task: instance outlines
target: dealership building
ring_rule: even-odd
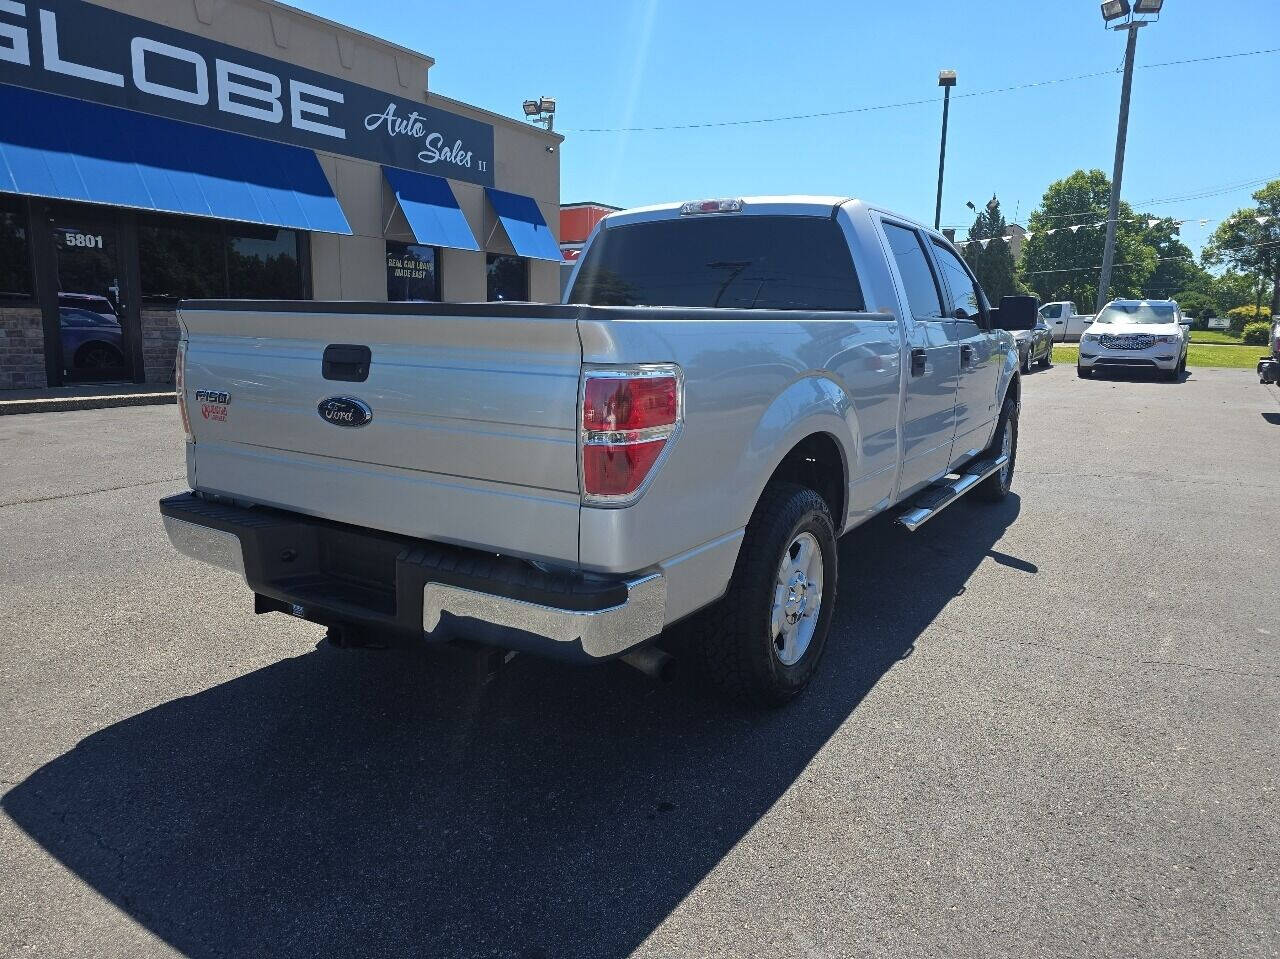
[[[430,89],[431,58],[269,0],[0,0],[0,389],[36,388],[90,381],[170,383],[178,331],[175,306],[183,298],[477,301],[505,299],[556,300],[562,254],[554,228],[559,218],[559,135],[441,96]]]

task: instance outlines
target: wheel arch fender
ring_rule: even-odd
[[[860,435],[854,402],[842,386],[829,376],[813,374],[791,382],[763,411],[748,442],[744,457],[751,479],[751,493],[743,520],[745,526],[770,482],[795,452],[811,453],[807,460],[817,459],[828,471],[834,470],[838,456],[839,474],[832,489],[819,491],[832,507],[832,517],[838,533],[845,527],[850,485],[857,463]]]

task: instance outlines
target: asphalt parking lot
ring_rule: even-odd
[[[0,418],[0,955],[226,955],[695,956],[1000,955],[1272,956],[1280,953],[1280,604],[1280,393],[1245,370],[1194,370],[1184,383],[1077,378],[1069,366],[1027,376],[1015,495],[998,507],[961,503],[913,535],[879,520],[842,541],[841,599],[821,676],[796,704],[768,715],[734,712],[702,697],[691,678],[660,686],[621,665],[587,671],[521,657],[490,677],[466,651],[357,652],[318,645],[321,629],[280,615],[258,616],[231,576],[176,556],[163,536],[155,501],[184,487],[178,414],[172,405]]]

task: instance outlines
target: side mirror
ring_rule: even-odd
[[[998,310],[993,310],[993,326],[1009,331],[1030,330],[1035,328],[1038,317],[1039,301],[1037,296],[1019,295],[1015,296],[1002,296]]]

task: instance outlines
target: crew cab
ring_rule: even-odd
[[[1083,332],[1093,320],[1093,315],[1078,314],[1075,302],[1070,301],[1054,301],[1040,307],[1039,314],[1049,329],[1053,342],[1075,342],[1079,340]]]
[[[178,382],[190,492],[160,502],[166,530],[178,551],[236,572],[254,592],[256,612],[279,611],[322,624],[349,642],[370,636],[416,642],[461,638],[585,663],[620,658],[649,672],[666,656],[653,641],[672,623],[694,616],[695,654],[714,683],[742,701],[780,704],[807,684],[821,658],[836,597],[837,537],[887,509],[912,531],[965,494],[998,501],[1009,491],[1016,461],[1020,379],[1011,328],[1035,325],[1035,298],[1012,296],[993,309],[955,248],[941,234],[879,207],[847,198],[801,196],[698,201],[630,210],[608,216],[592,233],[561,305],[202,301],[181,304]]]

